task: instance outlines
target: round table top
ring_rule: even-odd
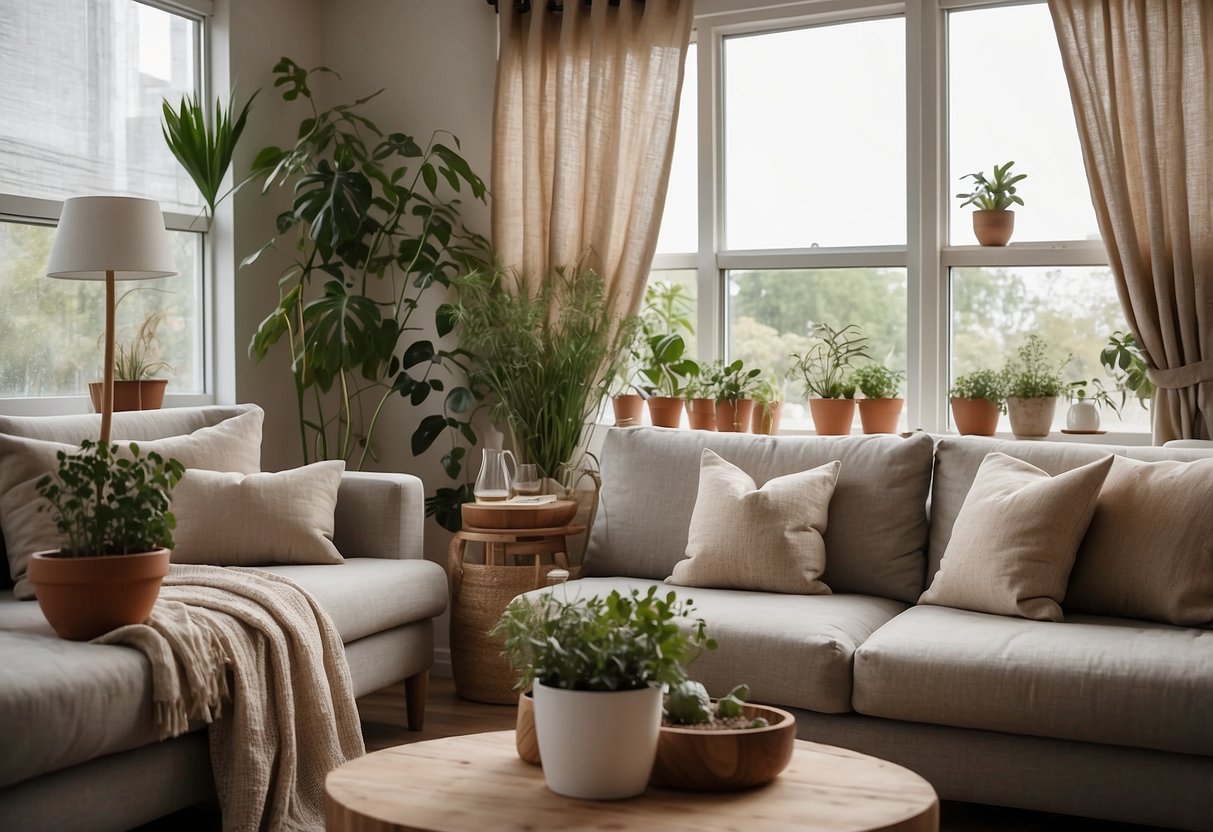
[[[424,832],[521,832],[525,830],[613,830],[626,829],[775,832],[793,829],[809,832],[936,832],[940,812],[935,791],[922,777],[898,765],[844,749],[797,740],[790,766],[771,784],[747,791],[711,793],[674,791],[650,787],[642,796],[622,801],[583,801],[560,796],[546,789],[541,769],[517,758],[512,730],[418,742],[386,749],[346,763],[329,774],[326,781],[327,830],[416,830]]]

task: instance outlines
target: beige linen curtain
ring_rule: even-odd
[[[602,276],[620,314],[637,312],[656,245],[669,175],[684,62],[692,19],[692,0],[566,2],[559,14],[537,0],[532,10],[520,11],[515,3],[503,0],[498,5],[500,36],[492,162],[492,230],[495,252],[504,267],[516,269],[530,288],[554,268],[585,260]]]
[[[1180,438],[1213,439],[1213,3],[1208,0],[1049,0],[1069,84],[1094,204],[1128,324],[1150,357],[1152,379],[1159,387],[1154,403],[1154,443]]]

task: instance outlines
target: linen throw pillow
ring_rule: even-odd
[[[59,548],[62,539],[47,508],[49,504],[37,492],[36,483],[43,476],[57,470],[57,452],[73,453],[79,449],[74,445],[0,434],[0,519],[15,597],[22,600],[34,600],[33,588],[25,578],[28,559],[34,552]],[[262,410],[257,409],[185,435],[138,442],[141,453],[155,451],[165,458],[176,458],[188,467],[253,473],[260,470]],[[114,439],[121,453],[128,452],[129,440]]]
[[[1117,457],[1099,495],[1091,525],[1081,545],[1067,589],[1066,610],[1153,620],[1182,626],[1213,627],[1213,460],[1144,462]]]
[[[173,492],[172,510],[177,522],[171,562],[228,566],[253,566],[277,564],[340,564],[344,560],[332,542],[337,495],[345,465],[343,461],[326,461],[276,473],[241,474],[188,469]]]
[[[824,541],[829,505],[841,466],[837,460],[816,468],[771,479],[759,489],[748,474],[705,447],[702,453],[698,492],[689,529],[686,558],[676,564],[666,582],[676,585],[805,594],[830,594],[830,589],[819,579],[826,567],[826,553]]]
[[[1061,603],[1079,544],[1090,523],[1102,484],[1112,464],[1111,456],[1054,477],[1022,460],[996,452],[986,455],[959,512],[939,568],[931,584],[918,601],[922,603],[1039,620],[1062,621]]]

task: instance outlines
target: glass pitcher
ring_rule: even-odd
[[[511,468],[517,469],[516,461],[511,451],[486,448],[482,450],[482,464],[473,491],[476,503],[502,502],[509,498],[512,479]]]

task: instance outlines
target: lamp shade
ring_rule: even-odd
[[[64,202],[48,265],[48,276],[54,278],[89,280],[104,280],[108,270],[119,280],[132,280],[167,277],[177,273],[159,202],[149,199],[112,196],[71,197]]]

